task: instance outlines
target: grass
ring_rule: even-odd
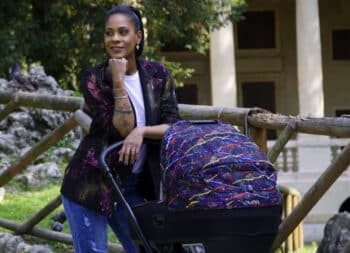
[[[42,208],[49,202],[58,196],[59,192],[59,185],[56,183],[45,187],[41,187],[35,188],[28,190],[22,190],[21,187],[16,187],[20,189],[16,191],[14,187],[17,183],[11,183],[10,189],[6,192],[4,200],[0,205],[0,217],[13,221],[21,223],[25,222],[38,212]],[[26,235],[24,238],[28,243],[33,244],[40,244],[49,245],[51,248],[57,250],[54,252],[69,252],[69,247],[60,243],[50,242]],[[47,229],[51,229],[53,222],[51,218],[54,214],[58,212],[63,210],[62,205],[51,214],[43,219],[36,227],[41,228]],[[65,223],[63,227],[63,232],[69,233],[69,229],[67,224]],[[4,229],[0,228],[0,231],[5,231]],[[62,251],[58,249],[62,247]]]
[[[59,195],[60,185],[59,183],[52,183],[44,187],[39,187],[22,190],[23,187],[14,182],[11,182],[9,191],[6,191],[4,201],[0,205],[0,217],[13,221],[22,223],[25,222],[38,212],[42,208]],[[26,241],[31,244],[45,244],[50,246],[54,252],[61,253],[72,252],[72,246],[60,243],[49,241],[26,235],[24,237]],[[41,221],[36,227],[50,230],[53,223],[52,217],[58,212],[63,211],[62,205]],[[115,243],[117,239],[111,229],[108,229],[108,235],[109,241]],[[70,233],[69,227],[67,221],[63,225],[63,233]],[[6,231],[6,230],[0,227],[0,231]]]
[[[1,207],[0,212],[0,216],[7,219],[17,220],[15,221],[23,222],[30,217],[35,214],[37,210],[46,205],[50,201],[54,199],[59,193],[59,185],[51,185],[50,187],[33,189],[29,191],[13,191],[5,194],[5,199],[0,205]],[[50,219],[45,219],[42,225],[48,227]]]
[[[312,242],[311,244],[308,244],[304,246],[305,247],[301,249],[294,252],[295,253],[314,253],[318,250],[317,249],[318,246],[316,242]]]

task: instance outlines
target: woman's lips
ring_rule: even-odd
[[[111,51],[116,52],[114,53],[118,53],[122,51],[123,49],[123,47],[111,47]]]

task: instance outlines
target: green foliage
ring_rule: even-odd
[[[294,252],[295,253],[315,253],[317,250],[318,246],[316,242],[311,242],[313,243],[303,246],[305,247]]]
[[[209,35],[210,31],[225,25],[229,21],[236,21],[241,19],[246,6],[245,0],[178,0],[174,1],[162,0],[142,0],[144,14],[147,18],[147,24],[149,40],[153,42],[151,46],[155,47],[157,50],[162,49],[167,51],[178,50],[191,50],[204,53],[209,47]]]
[[[2,21],[0,27],[0,53],[2,57],[0,61],[0,72],[1,77],[8,77],[8,70],[12,63],[17,62],[21,63],[26,62],[30,63],[37,62],[43,65],[47,73],[53,76],[62,84],[63,88],[70,88],[77,89],[77,77],[79,77],[84,69],[102,60],[105,56],[103,45],[103,26],[105,13],[112,5],[121,3],[121,1],[86,1],[76,0],[72,1],[62,0],[43,1],[41,0],[21,0],[13,1],[5,0],[0,3],[1,12],[0,17]]]
[[[0,205],[0,217],[7,219],[11,219],[20,222],[25,222],[29,218],[35,214],[38,210],[46,205],[50,201],[57,197],[59,193],[59,185],[52,185],[52,186],[45,188],[40,187],[34,190],[28,191],[19,191],[11,193],[6,192],[4,201]],[[42,223],[44,227],[48,227],[51,223],[50,219],[45,219]]]
[[[57,197],[59,193],[59,185],[56,183],[45,187],[41,187],[33,189],[29,191],[23,191],[20,189],[16,189],[18,191],[6,192],[4,201],[0,205],[0,217],[10,220],[22,223],[27,221],[34,215],[50,201]],[[30,244],[49,244],[49,246],[57,252],[68,252],[69,249],[72,249],[72,246],[60,243],[56,243],[30,236],[26,235],[27,236],[23,236],[25,241]],[[51,214],[43,219],[37,226],[37,227],[51,230],[51,227],[54,221],[50,218],[59,211],[63,211],[63,207],[61,206]],[[63,232],[69,233],[69,228],[67,222],[63,226]],[[4,231],[1,227],[0,231]]]
[[[127,2],[120,0],[53,0],[49,1],[35,0],[2,0],[0,4],[0,42],[0,77],[9,78],[8,72],[10,65],[18,61],[22,66],[33,63],[38,63],[44,66],[47,74],[52,75],[60,84],[61,88],[78,90],[79,79],[83,70],[106,58],[103,43],[104,20],[106,12],[111,6]],[[132,1],[141,11],[146,20],[147,37],[147,44],[144,57],[154,59],[161,59],[161,50],[191,50],[204,53],[208,48],[209,42],[209,31],[223,25],[229,20],[237,20],[241,17],[245,7],[245,0],[178,0],[174,1],[160,0],[138,0]],[[165,61],[172,73],[177,85],[181,85],[184,79],[191,75],[191,69],[184,69],[178,64]]]
[[[148,57],[154,60],[157,60],[165,64],[171,73],[171,74],[175,87],[181,87],[184,85],[184,81],[192,75],[195,69],[189,68],[184,69],[181,65],[180,63],[167,60],[164,56],[155,56],[153,57]]]

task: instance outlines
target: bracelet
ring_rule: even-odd
[[[134,111],[130,110],[122,110],[114,109],[114,112],[124,114],[132,113]]]
[[[114,96],[114,99],[123,99],[129,97],[126,95],[122,96]]]

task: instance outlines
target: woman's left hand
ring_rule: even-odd
[[[144,135],[144,131],[143,127],[135,127],[129,134],[126,138],[125,137],[124,143],[120,151],[119,152],[119,162],[124,164],[125,165],[134,164],[135,162],[138,158],[140,149],[143,142]]]

